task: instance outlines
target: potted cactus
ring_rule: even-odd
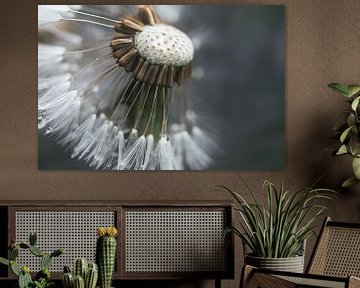
[[[118,232],[115,227],[101,227],[97,229],[97,237],[98,235],[96,250],[96,259],[99,270],[99,288],[111,288],[112,277],[114,270],[116,255],[116,249],[117,243],[116,239]]]
[[[63,280],[63,288],[95,288],[97,283],[98,275],[98,269],[97,264],[92,262],[88,262],[86,258],[79,258],[75,260],[73,272],[72,273],[70,267],[66,266],[64,267]]]
[[[8,259],[0,257],[0,263],[5,265],[10,266],[11,271],[18,277],[18,288],[48,288],[53,286],[54,284],[50,279],[50,266],[54,257],[57,257],[63,254],[63,249],[57,249],[51,253],[47,253],[43,252],[40,248],[36,246],[37,238],[36,233],[30,233],[29,239],[29,243],[20,242],[18,243],[15,242],[11,243],[8,253]],[[31,276],[29,267],[25,265],[19,266],[16,260],[19,254],[20,249],[27,250],[34,255],[40,258],[40,262],[41,270],[36,274],[33,280]]]

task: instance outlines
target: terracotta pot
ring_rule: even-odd
[[[260,268],[273,270],[278,271],[282,271],[302,273],[304,272],[304,256],[298,256],[286,258],[269,258],[257,257],[249,255],[246,255],[245,259],[245,263],[252,266]]]

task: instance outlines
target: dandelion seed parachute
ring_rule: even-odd
[[[210,155],[214,150],[214,143],[203,129],[199,127],[195,121],[186,116],[190,110],[187,99],[190,95],[176,93],[174,87],[185,85],[191,77],[194,48],[191,40],[185,33],[170,25],[162,22],[152,6],[138,6],[136,12],[117,19],[101,16],[80,7],[61,5],[39,5],[39,16],[38,75],[38,126],[42,132],[71,150],[71,156],[85,162],[94,169],[141,170],[205,169],[214,162]]]

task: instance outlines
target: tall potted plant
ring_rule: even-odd
[[[304,268],[304,248],[305,242],[314,231],[316,219],[324,213],[326,207],[317,203],[321,199],[332,199],[331,195],[334,191],[327,189],[323,189],[305,188],[295,193],[291,193],[285,190],[283,185],[278,189],[271,181],[266,180],[263,185],[267,195],[267,202],[265,206],[260,204],[247,184],[242,180],[245,186],[245,188],[252,201],[246,201],[244,197],[225,186],[220,186],[220,188],[230,193],[234,198],[236,202],[233,206],[240,216],[239,227],[232,226],[226,229],[226,233],[232,232],[241,239],[245,248],[244,251],[245,263],[256,267],[274,270],[283,271],[298,272],[302,273]]]

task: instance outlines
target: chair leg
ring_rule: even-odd
[[[250,283],[251,277],[253,273],[254,267],[253,267],[249,265],[244,265],[244,268],[243,266],[241,276],[239,288],[244,288],[248,287],[249,283]]]
[[[221,288],[221,279],[220,278],[216,278],[215,281],[215,288]]]

